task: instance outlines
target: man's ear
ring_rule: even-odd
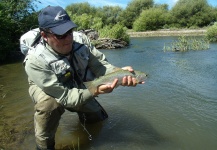
[[[47,42],[47,34],[43,31],[41,31],[41,35],[46,42]]]

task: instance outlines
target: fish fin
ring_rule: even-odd
[[[113,72],[118,71],[118,70],[122,70],[122,68],[115,67],[117,68],[113,69],[112,73]]]
[[[92,81],[88,81],[90,82],[84,82],[85,87],[93,94],[95,93],[97,87],[94,85]]]

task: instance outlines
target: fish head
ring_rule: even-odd
[[[135,78],[136,78],[138,82],[142,82],[146,80],[148,75],[146,73],[139,71],[135,71]]]

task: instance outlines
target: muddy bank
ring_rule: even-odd
[[[138,32],[130,32],[132,31],[127,32],[130,36],[131,37],[144,37],[159,36],[204,36],[206,32],[206,30],[204,29],[195,29],[189,30],[183,29],[181,30],[162,30],[154,31]]]

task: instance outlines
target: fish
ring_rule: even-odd
[[[131,76],[136,79],[137,84],[138,83],[141,83],[145,81],[147,78],[147,74],[143,72],[139,71],[135,71],[131,72],[126,70],[120,69],[119,69],[115,71],[107,74],[103,76],[101,76],[92,81],[84,82],[84,84],[88,90],[92,93],[94,93],[99,85],[111,85],[115,79],[118,79],[118,82],[116,86],[117,87],[122,84],[122,81],[123,77],[127,76]]]

